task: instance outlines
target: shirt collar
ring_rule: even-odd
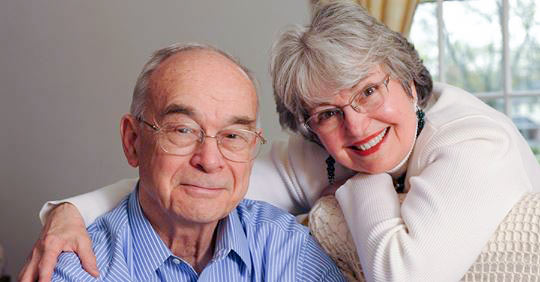
[[[218,226],[217,237],[214,254],[214,260],[220,259],[225,257],[232,251],[237,254],[246,266],[246,269],[251,269],[251,259],[248,241],[238,213],[236,208],[230,212],[228,216],[221,220]]]
[[[133,240],[133,260],[135,275],[139,280],[144,281],[150,274],[155,272],[169,257],[174,255],[170,250],[163,242],[143,213],[139,203],[138,190],[138,184],[136,188],[129,196],[128,209],[128,215],[131,228],[131,233]],[[238,213],[236,208],[231,211],[229,215],[220,221],[218,225],[217,236],[213,259],[215,260],[222,259],[229,255],[231,251],[237,254],[246,266],[246,270],[250,270],[252,266],[248,241]]]

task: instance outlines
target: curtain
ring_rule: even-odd
[[[420,0],[348,0],[357,3],[361,5],[374,17],[393,30],[399,32],[406,37],[408,36],[416,7]],[[312,5],[319,3],[327,3],[335,1],[345,1],[343,0],[311,0]]]

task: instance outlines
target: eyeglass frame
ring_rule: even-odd
[[[362,90],[351,96],[348,103],[342,106],[336,106],[332,107],[316,112],[311,115],[305,120],[303,124],[304,124],[305,128],[317,134],[317,131],[309,125],[310,120],[314,119],[322,112],[339,110],[343,122],[345,114],[343,109],[349,105],[355,112],[360,113],[369,113],[374,111],[378,109],[383,105],[385,101],[383,95],[383,100],[381,104],[379,104],[376,108],[368,110],[361,110],[363,105],[354,105],[356,98],[360,95],[364,94],[365,90],[370,88],[377,87],[377,89],[382,85],[384,85],[388,93],[389,92],[388,85],[390,81],[390,76],[391,75],[387,74],[384,79],[376,83],[369,84],[361,89]]]
[[[205,134],[207,133],[204,130],[198,123],[194,122],[198,127],[201,133],[199,137],[195,141],[195,143],[203,144],[206,138],[215,138],[217,146],[219,151],[224,158],[230,161],[240,163],[246,163],[256,158],[260,152],[260,148],[252,157],[245,161],[234,160],[228,157],[223,153],[221,148],[222,144],[220,139],[218,137],[220,133],[223,129],[218,131],[214,136]],[[163,131],[163,127],[161,127],[156,124],[151,123],[144,119],[141,115],[134,118],[138,121],[148,126],[153,130],[154,130],[154,134],[159,134]],[[260,145],[263,145],[267,143],[267,140],[263,137],[261,132],[258,132],[245,129],[232,129],[235,131],[249,132],[255,135],[255,142],[260,142]],[[160,141],[159,147],[165,152],[172,155],[183,156],[188,155],[192,153],[196,150],[197,146],[195,146],[193,150],[185,154],[176,154],[166,151]],[[259,141],[257,141],[257,137]]]

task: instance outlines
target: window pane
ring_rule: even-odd
[[[536,0],[510,0],[510,7],[509,18],[510,51],[512,82],[512,90],[540,90],[540,3]]]
[[[504,100],[501,98],[485,98],[481,100],[483,101],[490,106],[495,109],[502,112],[504,111]]]
[[[512,119],[535,153],[540,162],[540,96],[535,96],[537,97],[512,98]]]
[[[502,35],[500,22],[502,7],[501,0],[471,0],[469,1],[448,1],[443,3],[444,39],[445,43],[444,58],[445,79],[449,83],[473,92],[490,92],[502,90],[502,76],[501,72],[502,52]]]
[[[540,96],[536,97],[516,98],[511,98],[512,110],[512,120],[520,132],[530,145],[538,160],[540,163]],[[491,98],[487,98],[482,100],[492,107],[502,112],[504,108],[504,100],[500,98],[495,99]]]
[[[439,54],[437,42],[437,28],[436,3],[421,3],[417,8],[414,15],[409,37],[410,41],[414,44],[427,69],[431,72],[432,78],[436,81],[440,80],[438,72],[438,54]]]

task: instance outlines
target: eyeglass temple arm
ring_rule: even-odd
[[[160,129],[157,126],[148,122],[143,118],[140,116],[136,117],[136,119],[140,122],[142,122],[147,125],[155,131],[157,131]]]

